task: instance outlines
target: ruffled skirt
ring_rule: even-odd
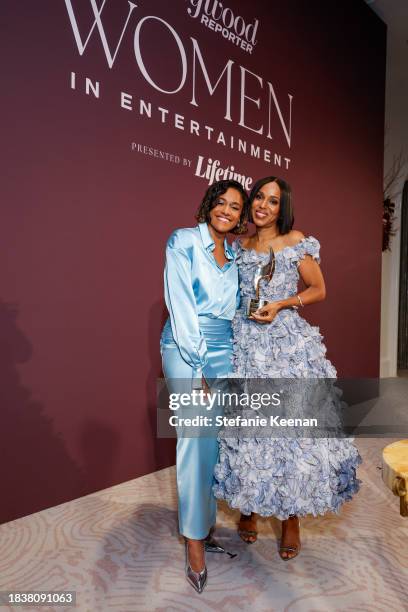
[[[352,498],[361,486],[355,471],[362,460],[351,438],[335,438],[267,437],[237,438],[231,437],[231,430],[221,430],[219,434],[220,454],[219,461],[215,468],[214,495],[245,514],[256,513],[262,516],[274,516],[282,520],[293,514],[300,516],[310,514],[316,516],[330,511],[338,512],[342,504]],[[234,339],[234,376],[246,378],[336,378],[336,369],[325,356],[326,350],[319,328],[312,326],[294,310],[282,310],[269,326],[250,321],[242,311],[238,311],[233,323]]]

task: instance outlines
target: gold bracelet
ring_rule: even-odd
[[[299,294],[296,296],[301,306],[304,307],[304,305],[299,295]]]

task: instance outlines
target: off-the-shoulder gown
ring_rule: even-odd
[[[283,521],[291,515],[320,515],[330,511],[336,511],[358,491],[360,482],[356,475],[356,469],[361,460],[357,449],[350,438],[276,437],[250,437],[242,439],[231,437],[231,430],[221,430],[219,435],[220,455],[215,470],[214,494],[217,498],[226,500],[229,505],[247,515],[254,512],[262,516],[275,516]],[[239,272],[241,299],[241,306],[233,320],[233,356],[234,376],[253,379],[260,378],[319,378],[334,379],[337,375],[335,367],[326,357],[326,348],[318,327],[310,325],[300,314],[299,309],[287,308],[281,310],[269,325],[248,319],[244,309],[247,299],[254,296],[254,276],[256,268],[262,263],[267,263],[269,254],[243,248],[239,239],[233,243]],[[313,237],[306,237],[294,246],[288,246],[276,252],[275,269],[271,282],[261,281],[263,296],[271,302],[297,295],[299,277],[298,264],[308,255],[320,262],[320,243]]]

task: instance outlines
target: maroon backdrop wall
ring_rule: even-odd
[[[320,325],[331,358],[342,376],[377,376],[379,355],[381,228],[385,39],[385,26],[362,1],[340,3],[321,0],[226,1],[222,31],[218,2],[139,0],[136,7],[125,0],[23,0],[2,2],[3,36],[2,112],[3,130],[1,197],[0,319],[2,491],[1,520],[6,521],[155,470],[174,463],[174,444],[155,437],[155,381],[160,372],[159,337],[165,314],[162,296],[163,251],[167,236],[177,227],[195,225],[193,214],[208,184],[197,167],[211,159],[252,179],[275,173],[292,182],[297,228],[320,239],[329,296],[324,303],[307,309],[308,320]],[[138,144],[181,158],[163,159],[137,149]],[[206,8],[215,11],[213,23],[201,21]],[[140,100],[151,107],[151,117],[140,113]],[[259,148],[261,159],[251,154],[251,144]],[[207,84],[214,86],[225,69],[212,96]]]

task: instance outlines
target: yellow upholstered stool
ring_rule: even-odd
[[[383,479],[387,486],[392,490],[394,494],[400,497],[400,512],[401,516],[408,516],[408,440],[403,440],[392,443],[383,449],[383,467],[382,471]]]

